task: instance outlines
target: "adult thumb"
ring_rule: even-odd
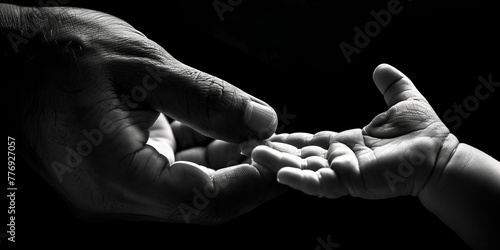
[[[149,70],[155,74],[151,78],[160,79],[158,85],[152,92],[148,101],[154,108],[207,136],[231,142],[239,142],[251,138],[265,139],[271,136],[276,130],[278,121],[276,112],[266,103],[248,94],[227,82],[211,75],[178,62],[169,65],[168,70],[155,69]]]

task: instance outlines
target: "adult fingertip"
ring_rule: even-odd
[[[266,104],[260,101],[252,100],[248,104],[245,111],[244,120],[244,127],[254,136],[258,139],[261,140],[268,138],[273,135],[276,130],[278,122],[277,115],[273,108]]]

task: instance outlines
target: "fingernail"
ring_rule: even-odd
[[[255,147],[255,145],[253,141],[249,140],[244,142],[239,145],[240,153],[242,155],[247,156],[245,157],[250,157],[252,152]]]
[[[298,148],[294,146],[286,143],[272,142],[270,144],[271,148],[275,149],[281,152],[287,153],[295,155],[300,156],[300,150],[296,149]]]
[[[362,135],[368,135],[367,131],[366,130],[366,129],[368,126],[369,125],[365,126],[362,128]]]
[[[277,125],[277,116],[275,112],[271,107],[258,103],[254,101],[251,101],[247,108],[245,113],[244,124],[247,129],[256,135],[258,139],[265,139],[271,136],[275,132]]]
[[[251,157],[252,152],[254,148],[260,145],[264,145],[269,146],[271,142],[267,141],[258,140],[254,139],[250,139],[241,143],[239,146],[240,152],[240,154],[249,157]]]

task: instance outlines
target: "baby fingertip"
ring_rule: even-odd
[[[282,175],[280,174],[281,170],[279,172],[278,170],[277,177],[277,182],[281,184],[285,184],[287,183],[284,183],[283,179],[279,177]]]
[[[248,157],[252,157],[251,156],[255,148],[262,145],[269,146],[271,145],[271,142],[266,140],[249,139],[249,140],[242,142],[239,146],[240,154]]]
[[[301,170],[296,168],[290,167],[284,167],[277,171],[277,181],[281,184],[282,184],[294,187],[293,183],[294,184],[301,180],[300,179],[301,174]]]

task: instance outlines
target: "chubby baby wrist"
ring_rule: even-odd
[[[437,191],[441,186],[440,180],[442,180],[443,174],[445,169],[448,168],[450,163],[454,157],[457,157],[457,151],[460,144],[461,144],[456,136],[450,133],[444,140],[437,154],[435,163],[429,176],[417,196],[422,200],[427,198],[425,196],[431,195]]]

